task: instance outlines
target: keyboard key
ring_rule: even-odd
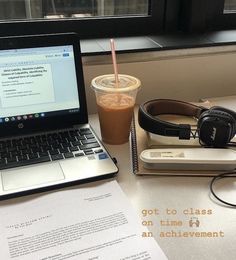
[[[59,160],[64,159],[63,155],[61,154],[54,154],[56,155],[51,155],[51,159],[54,160]]]
[[[90,134],[86,135],[86,138],[89,139],[93,139],[94,137],[94,135],[93,134]]]
[[[81,141],[83,145],[92,143],[96,143],[97,142],[95,138],[91,139],[83,140]]]
[[[84,151],[85,155],[90,155],[95,153],[92,151]]]
[[[79,130],[81,135],[86,135],[84,134],[88,135],[86,134],[92,134],[92,133],[89,128],[83,128]]]
[[[75,157],[79,157],[84,156],[84,153],[82,152],[78,152],[80,153],[76,153],[75,156]]]
[[[73,146],[75,147],[69,147],[69,149],[71,152],[76,151],[78,151],[79,150],[77,146]]]
[[[5,164],[6,162],[6,160],[4,159],[0,159],[0,164]]]
[[[59,149],[60,153],[67,153],[68,152],[68,148],[61,148]]]
[[[67,139],[70,143],[71,142],[77,141],[76,137],[71,137]]]
[[[40,152],[39,154],[39,158],[40,157],[48,156],[48,152]]]
[[[30,153],[32,154],[28,154],[29,159],[33,159],[38,158],[38,154],[36,153]]]
[[[23,161],[28,160],[27,155],[21,155],[23,156],[18,156],[18,161]]]
[[[72,152],[66,152],[68,153],[64,153],[64,157],[66,158],[70,158],[74,157],[74,156]]]
[[[102,153],[103,151],[103,149],[98,149],[93,151],[96,153]]]
[[[90,149],[87,149],[82,152],[92,152],[94,150]]]
[[[51,145],[53,149],[57,149],[61,148],[61,144],[53,144]]]
[[[100,147],[99,143],[95,142],[97,143],[88,144],[84,145],[80,145],[79,148],[82,150],[94,148]]]
[[[1,158],[5,158],[10,157],[10,153],[4,152],[1,153]]]
[[[77,138],[76,136],[77,140],[86,140],[85,136],[77,136]]]
[[[71,145],[76,146],[81,145],[81,142],[80,141],[76,141],[71,143],[73,144]]]
[[[7,160],[7,164],[8,163],[16,162],[16,160],[17,162],[16,157],[11,157],[13,158],[8,158]]]
[[[10,147],[9,149],[8,147],[8,152],[13,152],[17,151],[17,148],[15,147]]]
[[[46,151],[51,150],[51,146],[45,145],[46,146],[42,146],[42,151],[44,152],[48,152]]]
[[[59,154],[59,151],[57,150],[49,150],[50,155],[55,155]]]

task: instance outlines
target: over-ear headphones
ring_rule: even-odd
[[[179,139],[189,139],[196,136],[191,128],[190,124],[176,124],[164,121],[158,117],[158,115],[165,114],[171,114],[189,116],[197,118],[197,132],[200,144],[211,147],[223,147],[227,145],[235,135],[236,129],[236,113],[232,110],[221,107],[213,107],[209,109],[182,101],[167,99],[156,99],[142,103],[139,108],[138,117],[139,125],[145,130],[152,133],[165,136],[170,136],[179,137]]]

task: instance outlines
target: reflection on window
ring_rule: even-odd
[[[48,19],[53,18],[69,18],[84,17],[117,16],[148,15],[149,5],[150,0],[0,0],[0,20],[19,19],[31,19],[44,18]]]
[[[229,13],[233,13],[236,12],[236,0],[225,0],[224,11],[225,12]]]

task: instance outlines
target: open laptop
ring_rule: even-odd
[[[79,40],[76,34],[72,33],[0,38],[0,162],[0,199],[4,199],[32,193],[110,177],[118,172],[118,168],[102,144],[96,136],[88,123],[88,119],[83,75]]]

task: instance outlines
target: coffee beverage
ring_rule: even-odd
[[[129,96],[125,94],[107,94],[98,98],[97,102],[98,112],[102,137],[103,141],[110,144],[121,144],[127,142],[129,138],[129,134],[131,122],[133,114],[133,110],[135,102],[134,98]]]
[[[136,97],[137,92],[140,87],[141,83],[137,78],[127,75],[119,74],[119,82],[118,86],[116,85],[115,76],[112,74],[105,75],[99,76],[92,80],[91,86],[95,90],[101,133],[102,140],[106,143],[111,144],[122,144],[129,141],[129,137],[130,129],[133,113]]]

